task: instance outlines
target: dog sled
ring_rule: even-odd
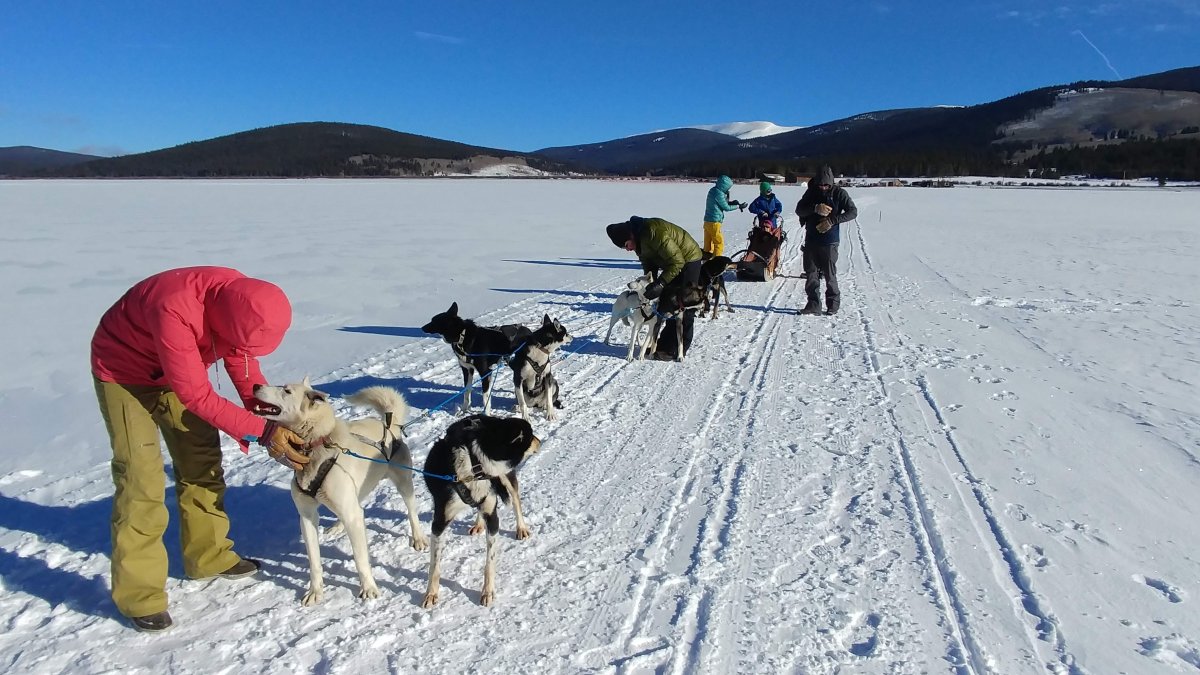
[[[753,227],[748,234],[748,247],[732,256],[736,266],[736,279],[743,281],[768,281],[774,278],[779,259],[781,246],[786,239],[786,234],[781,227],[776,227],[768,220],[755,216]]]

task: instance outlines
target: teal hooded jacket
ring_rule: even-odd
[[[708,191],[704,218],[704,222],[723,222],[725,212],[736,210],[738,206],[731,206],[727,200],[727,193],[734,183],[728,176],[721,175],[717,180],[715,185]]]

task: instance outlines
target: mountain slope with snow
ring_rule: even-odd
[[[708,125],[696,125],[688,128],[701,129],[729,135],[744,140],[763,137],[798,130],[806,127],[798,126],[782,126],[766,121],[759,121],[755,122],[736,122]]]

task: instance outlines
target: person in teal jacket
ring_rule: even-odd
[[[706,258],[723,255],[723,236],[721,228],[725,212],[737,209],[745,210],[745,204],[736,200],[728,200],[728,193],[733,184],[732,178],[722,174],[717,180],[714,186],[708,191],[703,226],[704,239],[703,250]]]

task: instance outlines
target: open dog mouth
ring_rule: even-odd
[[[257,398],[252,401],[252,406],[251,411],[257,415],[266,417],[279,415],[282,411],[280,407],[273,404],[267,403]]]

